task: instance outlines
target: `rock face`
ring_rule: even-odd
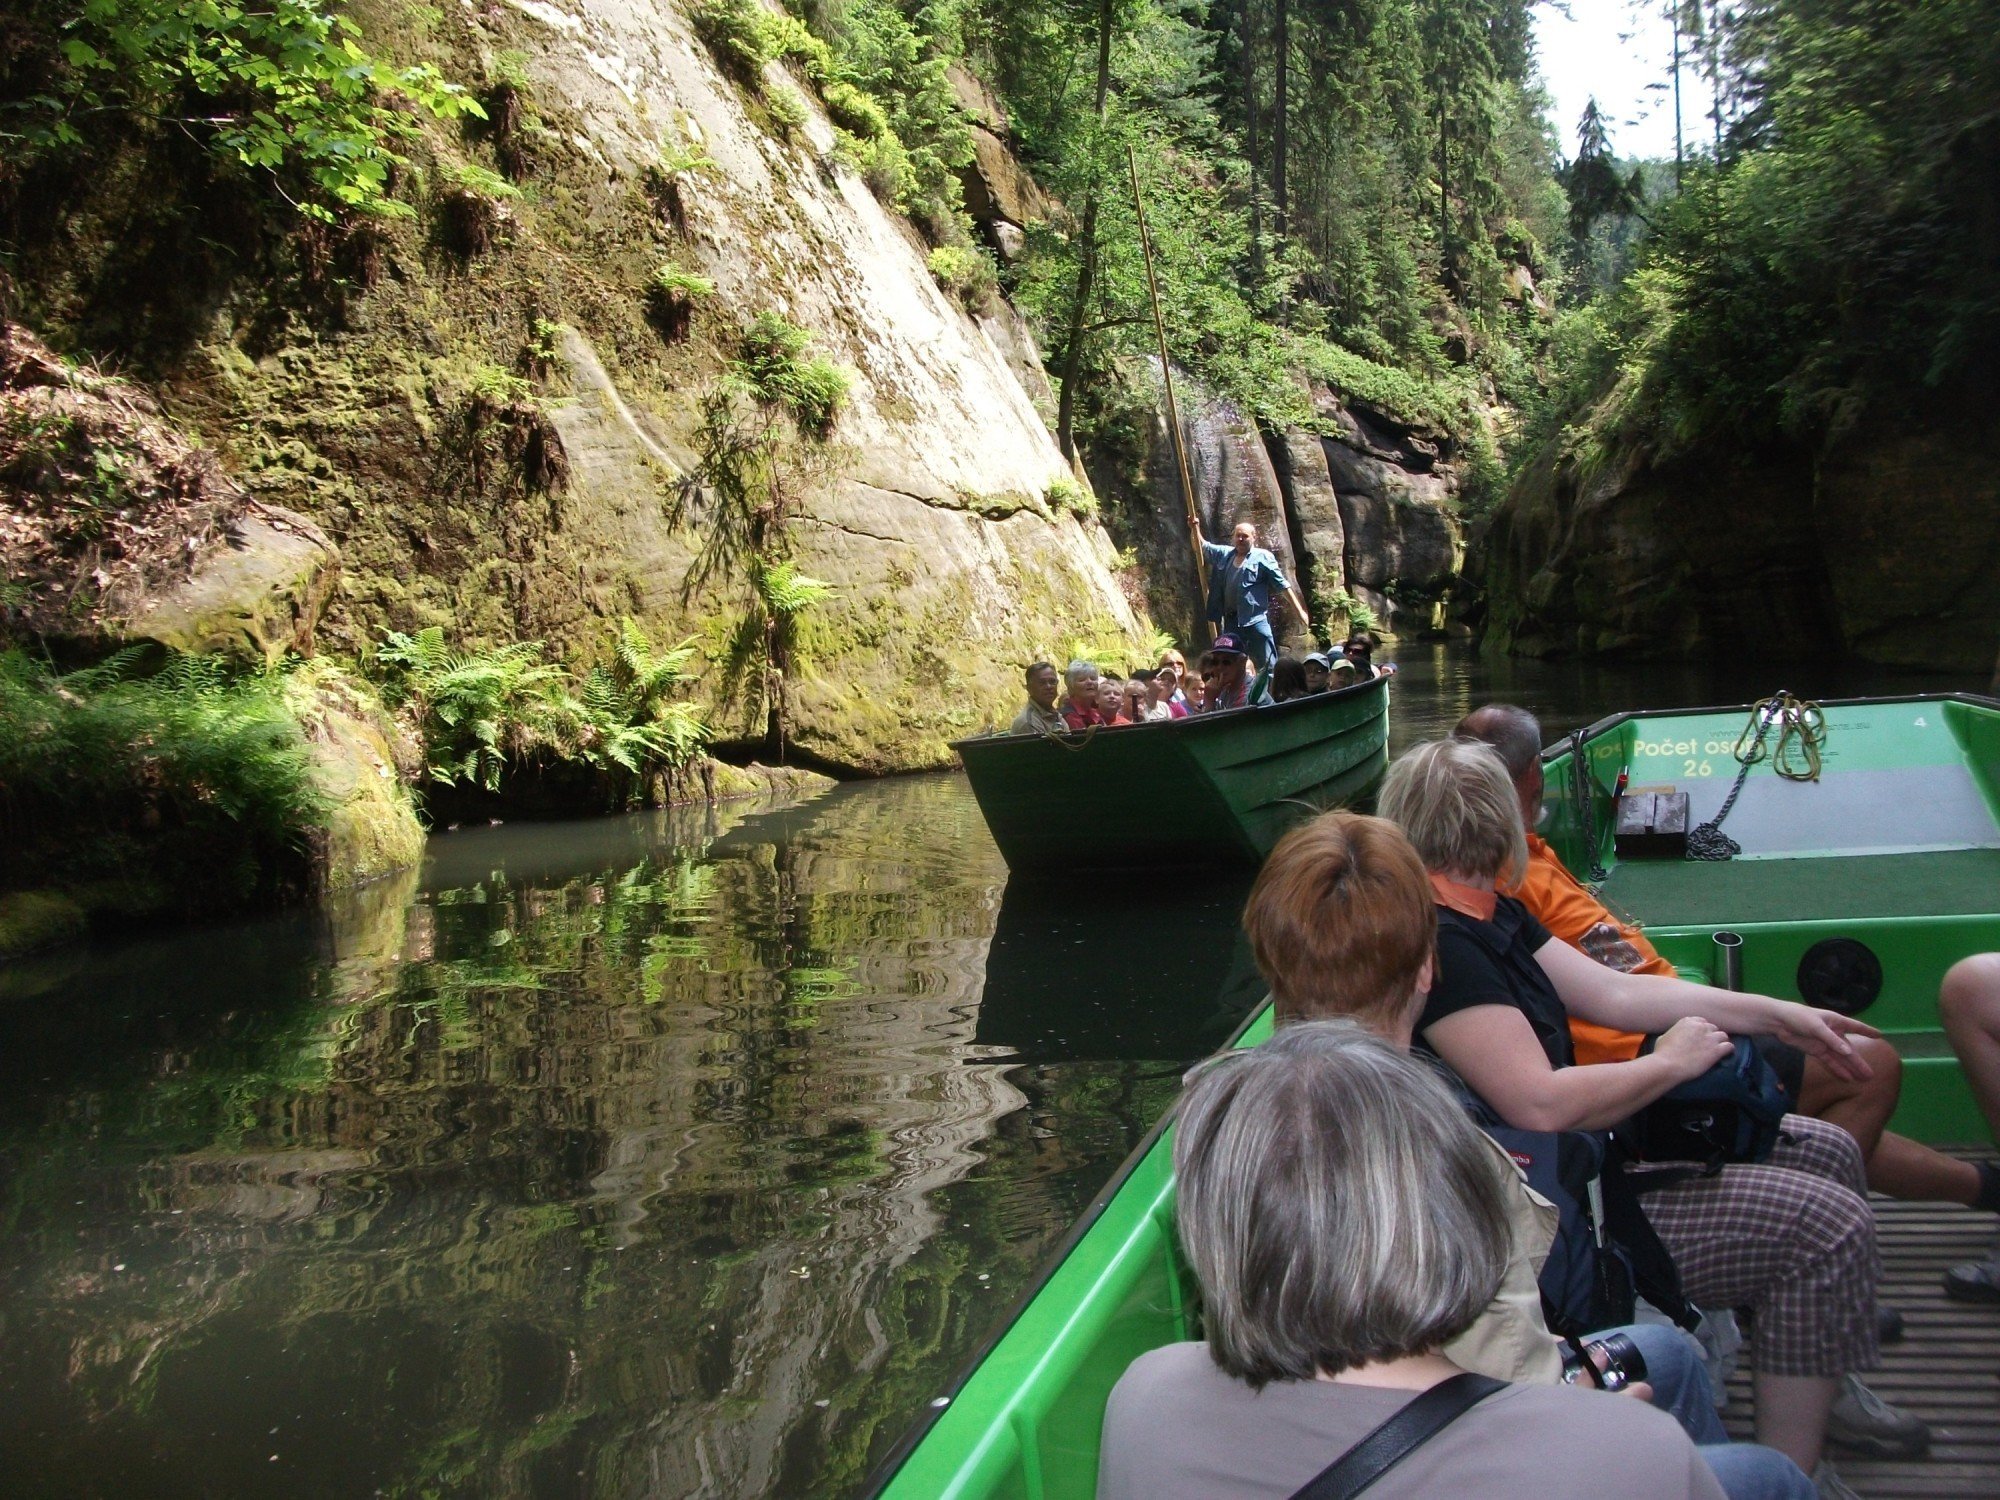
[[[1117,555],[1101,527],[1050,507],[1049,491],[1070,474],[1036,406],[1047,394],[1031,338],[1004,303],[974,317],[932,279],[923,242],[840,158],[833,128],[810,98],[803,125],[786,134],[753,91],[722,72],[678,5],[649,0],[518,0],[449,14],[440,32],[471,79],[500,52],[525,58],[525,192],[494,216],[493,244],[469,255],[424,219],[378,227],[377,282],[351,291],[342,320],[280,322],[259,337],[207,336],[174,373],[176,405],[262,502],[311,519],[338,549],[344,566],[321,633],[326,644],[358,655],[387,630],[438,625],[470,644],[537,638],[579,664],[605,653],[619,615],[634,615],[657,641],[697,635],[709,663],[702,680],[724,743],[763,740],[762,667],[740,659],[751,572],[740,555],[704,575],[698,563],[728,549],[712,509],[683,505],[685,484],[718,449],[709,407],[755,315],[780,313],[849,378],[847,397],[826,443],[800,445],[782,468],[787,552],[798,573],[833,588],[802,622],[787,696],[789,743],[825,767],[872,773],[948,764],[950,739],[1013,716],[1025,663],[1084,645],[1125,654],[1151,630],[1116,579]],[[714,283],[677,327],[650,316],[647,286],[665,264]],[[1046,210],[1030,184],[986,152],[996,214],[1031,218]],[[488,144],[453,134],[431,152],[506,165]],[[528,439],[567,461],[538,475],[519,457]],[[811,90],[773,64],[760,92]],[[1001,145],[1004,120],[980,127]]]
[[[110,623],[116,634],[192,653],[220,652],[245,656],[273,665],[289,651],[308,651],[320,613],[338,578],[339,555],[320,528],[300,515],[274,507],[256,506],[231,520],[219,544],[200,558],[187,578],[143,600],[133,611]]]
[[[1432,631],[1447,628],[1447,602],[1462,570],[1465,554],[1463,532],[1455,508],[1456,480],[1434,443],[1362,406],[1341,403],[1322,392],[1315,404],[1330,431],[1321,444],[1342,520],[1346,586],[1390,632]]]
[[[1675,659],[1727,652],[1775,658],[1848,653],[1873,661],[1984,673],[2000,640],[2000,478],[1964,458],[1981,447],[1979,413],[1945,404],[1921,420],[1864,422],[1820,458],[1786,445],[1760,453],[1701,454],[1662,464],[1628,446],[1592,473],[1560,454],[1544,453],[1526,470],[1496,518],[1485,551],[1490,642],[1526,654],[1614,654]]]

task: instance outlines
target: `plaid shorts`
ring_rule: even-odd
[[[1854,1139],[1838,1126],[1795,1114],[1784,1117],[1780,1142],[1766,1164],[1725,1166],[1719,1173],[1646,1193],[1642,1201],[1651,1222],[1680,1270],[1685,1292],[1694,1303],[1716,1309],[1750,1308],[1755,1316],[1750,1362],[1757,1371],[1780,1375],[1829,1377],[1875,1367],[1879,1362],[1876,1291],[1881,1274],[1873,1214],[1867,1202],[1864,1162]]]

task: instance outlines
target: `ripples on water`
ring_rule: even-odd
[[[423,873],[379,885],[327,914],[182,932],[0,969],[0,1468],[10,1495],[838,1495],[846,1493],[989,1330],[1048,1250],[1171,1097],[1181,1065],[1223,1041],[1258,995],[1233,928],[1242,886],[1043,894],[1011,887],[962,780],[940,776],[843,789],[788,811],[677,814],[483,830],[437,839]],[[1766,669],[1715,677],[1487,662],[1442,649],[1404,649],[1394,720],[1399,744],[1436,734],[1494,694],[1536,706],[1557,732],[1623,704],[1740,700],[1778,685]],[[1789,684],[1809,693],[1884,687],[1820,682],[1808,674]]]

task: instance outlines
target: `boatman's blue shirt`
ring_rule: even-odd
[[[1276,557],[1267,549],[1252,547],[1239,565],[1232,546],[1204,541],[1203,547],[1209,572],[1208,620],[1248,627],[1266,620],[1274,594],[1290,587]]]

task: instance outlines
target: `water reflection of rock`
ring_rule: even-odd
[[[915,782],[837,793],[795,813],[750,819],[703,851],[656,827],[590,832],[587,859],[530,829],[454,836],[415,906],[386,892],[318,947],[305,992],[252,1037],[223,1030],[129,1056],[127,1068],[44,1097],[35,1130],[0,1143],[9,1158],[59,1162],[28,1206],[32,1232],[0,1252],[10,1346],[0,1361],[0,1459],[61,1489],[113,1488],[137,1474],[190,1477],[227,1492],[400,1490],[694,1494],[838,1493],[934,1390],[1171,1090],[1171,1066],[1000,1060],[979,1029],[1004,872],[960,786]]]

